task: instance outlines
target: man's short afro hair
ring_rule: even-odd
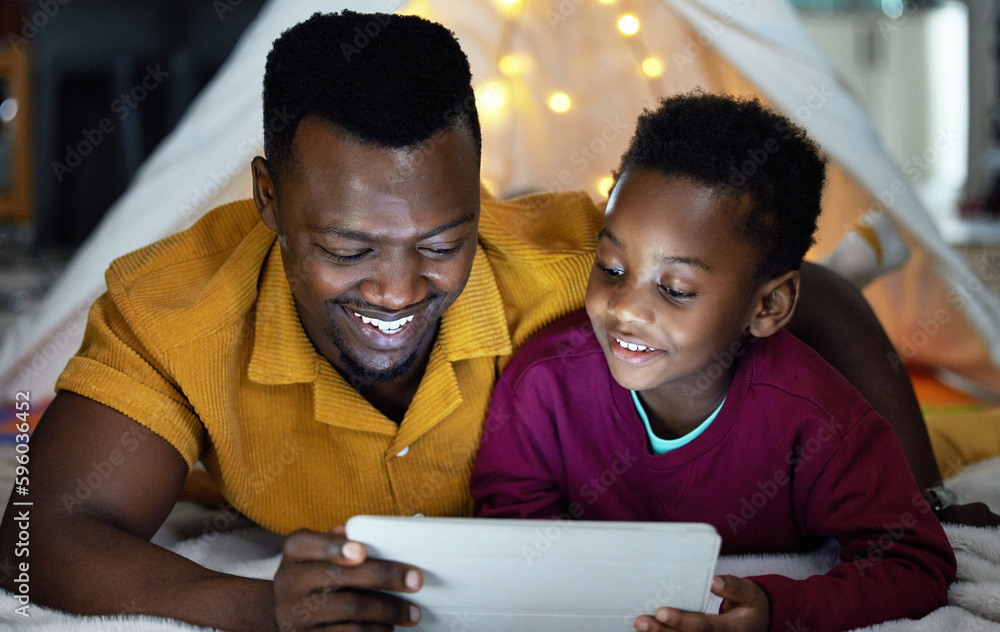
[[[264,119],[264,151],[273,177],[278,181],[294,167],[293,138],[303,117],[313,115],[329,121],[361,142],[384,148],[411,147],[454,125],[467,125],[480,152],[481,135],[468,60],[452,32],[441,25],[416,16],[385,14],[361,14],[345,10],[338,14],[316,14],[283,32],[273,45],[266,62],[263,95]]]
[[[825,178],[825,158],[803,129],[785,117],[765,107],[756,99],[693,92],[663,99],[655,111],[646,110],[639,118],[636,131],[615,175],[615,183],[625,171],[636,169],[654,170],[667,176],[686,178],[736,202],[728,206],[743,216],[734,218],[738,232],[752,243],[758,252],[757,279],[769,279],[799,267],[813,240]]]

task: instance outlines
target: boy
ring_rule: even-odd
[[[803,130],[756,102],[695,93],[664,100],[656,111],[644,113],[617,173],[587,290],[586,310],[561,320],[524,345],[506,367],[493,397],[470,487],[481,516],[708,522],[721,533],[723,553],[804,551],[835,537],[841,546],[841,563],[825,575],[796,580],[776,575],[748,578],[716,577],[711,590],[724,599],[720,615],[689,614],[664,607],[635,621],[636,629],[844,630],[902,617],[916,618],[945,603],[956,560],[941,527],[922,498],[891,428],[835,369],[782,328],[792,316],[799,293],[799,264],[812,243],[825,175],[824,161]]]

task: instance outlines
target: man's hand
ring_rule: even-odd
[[[274,578],[275,612],[279,631],[303,630],[348,623],[354,624],[351,629],[391,630],[394,625],[413,626],[420,620],[419,608],[402,598],[381,591],[416,592],[422,585],[422,576],[418,568],[396,562],[367,558],[367,552],[363,544],[347,540],[344,526],[332,528],[329,533],[301,530],[290,535],[285,542],[283,558]]]
[[[687,612],[665,607],[658,608],[653,617],[645,615],[636,619],[634,623],[635,629],[640,632],[657,632],[671,630],[686,632],[735,631],[748,632],[764,632],[769,628],[770,612],[768,598],[761,588],[751,581],[730,575],[714,576],[711,592],[723,598],[722,614],[707,614]]]
[[[1000,516],[991,512],[988,506],[980,502],[949,506],[934,512],[942,523],[952,523],[980,527],[993,527],[1000,526]]]

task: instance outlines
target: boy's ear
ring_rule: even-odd
[[[749,333],[758,338],[766,337],[774,334],[788,323],[793,313],[799,296],[800,280],[800,273],[796,270],[791,270],[760,285],[754,297],[753,306],[749,324]]]
[[[276,188],[273,180],[269,172],[266,160],[260,156],[255,156],[251,163],[251,167],[253,182],[253,198],[263,223],[273,232],[279,234],[276,212]]]

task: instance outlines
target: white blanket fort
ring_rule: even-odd
[[[857,632],[1000,632],[1000,528],[979,528],[945,524],[945,530],[955,550],[958,565],[957,578],[949,589],[948,604],[919,620],[902,620],[880,624]],[[279,565],[282,537],[257,527],[233,512],[207,510],[189,503],[179,503],[153,541],[208,568],[241,576],[270,579]],[[15,611],[21,606],[14,595],[0,591],[0,630],[9,626],[38,631],[106,632],[111,631],[146,632],[208,630],[170,620],[143,616],[134,607],[129,615],[98,617],[71,615],[30,604],[25,617]],[[717,565],[717,573],[745,576],[775,573],[799,579],[825,572],[838,562],[836,543],[806,554],[784,554],[721,556]],[[963,496],[987,503],[994,512],[1000,510],[1000,461],[1000,457],[971,466],[950,480],[949,484]],[[708,605],[708,612],[718,611],[719,599],[713,596]],[[123,611],[130,612],[128,604],[123,604]]]

